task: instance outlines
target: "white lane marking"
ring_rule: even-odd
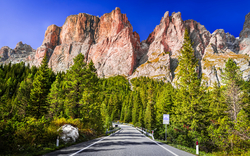
[[[121,131],[121,129],[116,132],[106,137],[105,137],[98,141],[80,150],[70,155],[71,156],[73,156],[77,154],[90,147],[105,139],[113,135],[114,134],[115,134],[120,131]]]
[[[163,146],[159,144],[155,141],[151,140],[150,138],[146,137],[148,139],[155,143],[169,152],[176,156],[178,156],[178,155],[168,149]]]
[[[163,146],[159,144],[155,141],[142,134],[144,136],[148,139],[155,143],[169,152],[176,156],[178,156],[178,155],[168,149]],[[134,129],[136,129],[138,131],[135,127]]]

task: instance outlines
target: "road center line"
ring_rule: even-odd
[[[90,145],[72,154],[69,156],[73,156],[77,154],[90,147],[96,144],[109,137],[113,135],[114,134],[115,134],[120,131],[121,131],[121,129],[116,132],[106,137],[105,137],[98,141],[94,143],[93,143]]]

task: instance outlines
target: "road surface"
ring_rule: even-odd
[[[116,133],[107,137],[104,137],[85,142],[65,148],[51,153],[46,154],[45,156],[141,156],[139,155],[146,156],[193,156],[195,155],[180,150],[162,143],[156,142],[150,139],[142,134],[134,128],[129,126],[123,125],[119,125],[121,128],[121,130],[116,132]]]

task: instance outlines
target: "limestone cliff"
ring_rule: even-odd
[[[121,13],[121,9],[117,8],[111,12],[105,14],[99,18],[95,16],[84,13],[68,16],[61,27],[54,25],[49,26],[46,31],[42,45],[36,50],[32,49],[29,45],[19,42],[14,50],[5,46],[0,49],[0,64],[9,62],[16,63],[23,61],[32,65],[39,66],[45,54],[49,57],[49,66],[54,71],[65,71],[72,66],[74,57],[80,53],[84,54],[86,63],[93,59],[99,77],[107,77],[115,75],[124,75],[130,79],[135,77],[146,76],[171,82],[175,82],[175,75],[178,71],[178,61],[179,51],[182,47],[185,28],[189,31],[193,45],[195,57],[199,60],[199,75],[207,85],[211,85],[215,82],[221,83],[221,74],[228,58],[232,58],[239,66],[242,72],[245,80],[249,79],[250,72],[249,68],[250,40],[250,13],[246,14],[244,26],[239,38],[237,38],[221,29],[217,30],[211,34],[205,27],[198,22],[191,20],[182,21],[181,12],[169,14],[167,11],[162,18],[159,25],[157,25],[152,33],[148,36],[147,40],[140,42],[140,36],[135,32],[126,15]]]

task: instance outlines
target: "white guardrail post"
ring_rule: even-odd
[[[198,141],[196,141],[196,154],[199,155],[199,148]]]
[[[57,136],[56,145],[58,148],[59,144],[59,136]]]

